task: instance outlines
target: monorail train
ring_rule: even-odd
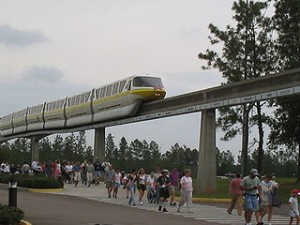
[[[105,121],[132,116],[134,116],[142,102],[163,99],[166,93],[163,86],[161,79],[157,77],[143,76],[131,76],[131,77],[90,90],[77,95],[43,103],[32,107],[29,107],[5,116],[0,121],[0,130],[2,136],[8,136],[33,131],[74,127],[82,125]]]

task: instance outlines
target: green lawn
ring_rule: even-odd
[[[289,200],[291,190],[295,189],[299,189],[300,191],[300,183],[297,184],[295,178],[276,178],[275,181],[279,183],[279,186],[278,193],[283,204],[284,203],[288,203],[288,198]],[[193,197],[206,198],[218,198],[222,199],[229,198],[228,194],[228,190],[230,179],[217,179],[217,193],[213,194],[197,194],[193,193]],[[196,181],[194,181],[194,184],[196,184]]]

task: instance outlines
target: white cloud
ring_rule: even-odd
[[[19,30],[12,27],[8,25],[0,25],[0,42],[1,42],[7,46],[26,46],[39,43],[45,42],[47,39],[44,35],[39,32],[35,31],[25,30]]]

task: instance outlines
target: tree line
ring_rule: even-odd
[[[199,151],[177,143],[170,147],[168,151],[162,153],[159,145],[154,141],[147,142],[145,139],[141,141],[137,139],[129,142],[123,136],[117,145],[112,134],[108,134],[106,138],[105,151],[105,160],[109,162],[116,168],[120,168],[122,171],[129,172],[133,169],[144,168],[147,173],[155,171],[157,167],[170,169],[177,168],[180,172],[187,168],[191,169],[194,177],[196,177],[199,160]],[[77,133],[72,133],[64,138],[58,134],[51,140],[47,137],[40,141],[40,161],[44,162],[50,159],[55,160],[75,162],[88,160],[93,161],[94,150],[91,146],[87,146],[86,141],[86,136],[84,130]],[[296,153],[292,151],[286,152],[283,150],[277,153],[272,151],[265,152],[264,171],[271,174],[282,177],[291,177],[296,175]],[[7,142],[0,146],[0,161],[18,164],[31,163],[31,144],[30,139],[20,138],[11,142]],[[240,172],[241,164],[241,156],[235,157],[231,151],[221,151],[217,149],[216,159],[217,165],[217,175],[222,176]],[[248,160],[251,167],[257,167],[257,152],[253,152]]]

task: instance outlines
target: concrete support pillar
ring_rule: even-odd
[[[216,116],[215,109],[210,109],[202,111],[201,124],[199,152],[199,161],[197,177],[197,185],[196,183],[197,188],[196,193],[216,193],[216,120]]]
[[[97,157],[101,162],[105,161],[105,127],[101,128],[99,128],[95,129],[94,146],[94,161]]]
[[[31,143],[32,157],[32,161],[39,161],[39,153],[40,149],[39,142],[41,138],[36,137],[32,137],[31,139]]]

